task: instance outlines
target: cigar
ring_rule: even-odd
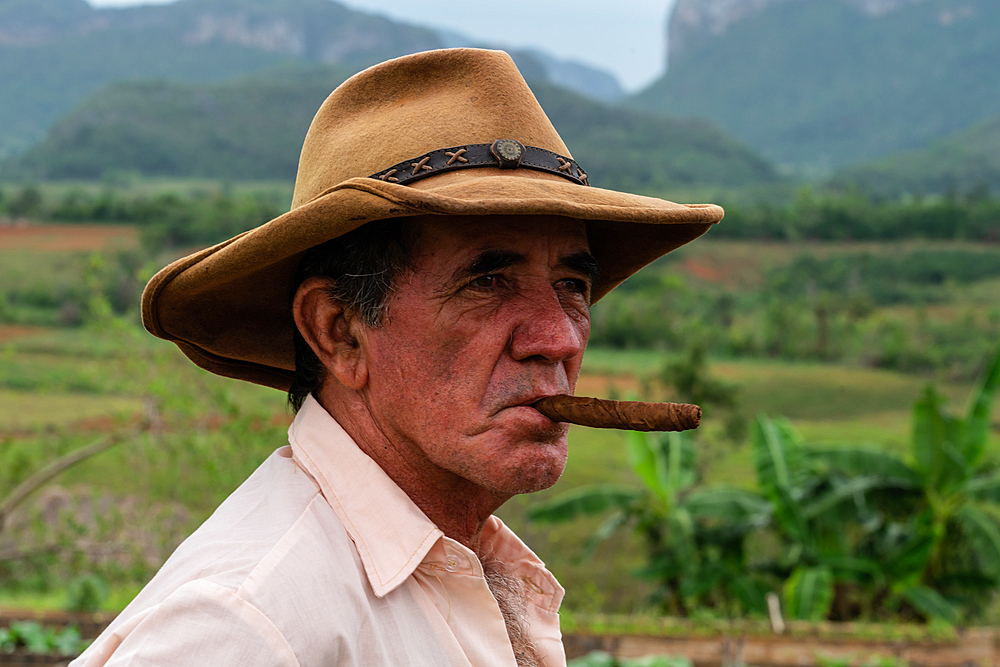
[[[700,422],[701,410],[699,406],[688,404],[620,401],[564,395],[559,395],[544,398],[534,403],[533,407],[553,421],[566,422],[596,428],[609,428],[642,431],[681,431],[697,428]]]

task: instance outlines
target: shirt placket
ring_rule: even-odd
[[[433,602],[449,632],[474,667],[512,667],[516,665],[503,618],[483,575],[481,566],[473,553],[456,542],[443,538],[418,568],[425,590]]]

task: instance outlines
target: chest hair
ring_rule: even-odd
[[[491,556],[481,557],[485,578],[488,586],[497,602],[505,623],[508,636],[511,643],[518,667],[541,667],[542,663],[531,640],[527,627],[526,601],[523,583],[499,560]]]

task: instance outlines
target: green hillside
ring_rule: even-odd
[[[113,172],[133,171],[152,176],[176,176],[232,179],[293,178],[304,133],[321,102],[348,74],[342,70],[316,66],[288,66],[260,75],[219,83],[198,84],[157,82],[118,83],[103,89],[56,124],[46,139],[0,173],[5,178],[96,179]],[[606,106],[545,83],[532,83],[537,96],[577,158],[598,185],[651,192],[678,185],[707,184],[735,186],[779,180],[772,165],[710,124],[699,120],[672,119]]]
[[[777,182],[781,180],[774,165],[709,122],[687,118],[667,118],[594,102],[575,94],[544,83],[532,82],[532,89],[575,157],[592,176],[591,182],[599,186],[654,194],[668,189],[697,184],[735,186]]]
[[[54,126],[47,138],[14,164],[0,171],[6,177],[97,179],[114,172],[136,172],[151,176],[177,176],[228,179],[294,179],[300,146],[313,116],[328,93],[349,75],[344,71],[318,66],[311,68],[298,66],[251,79],[243,78],[218,84],[196,84],[169,82],[133,82],[112,84],[95,95]]]
[[[29,49],[0,46],[0,129],[0,156],[17,154],[41,139],[51,124],[81,100],[112,81],[124,79],[149,78],[207,81],[223,79],[263,67],[279,60],[276,55],[230,44],[208,44],[183,48],[172,39],[155,30],[138,31],[98,35],[93,34],[69,36],[55,44]]]
[[[692,46],[672,61],[667,75],[632,100],[636,106],[657,112],[687,114],[710,119],[775,161],[820,173],[851,163],[924,146],[931,140],[954,133],[995,114],[1000,107],[1000,86],[996,86],[1000,62],[1000,4],[992,0],[925,0],[873,18],[841,0],[776,3],[728,27],[724,33]]]
[[[180,0],[164,5],[143,5],[126,8],[93,8],[84,0],[0,0],[0,158],[21,154],[44,137],[52,123],[107,84],[124,80],[156,80],[190,82],[219,82],[284,63],[325,64],[353,72],[389,58],[457,43],[470,45],[463,36],[443,36],[430,29],[395,22],[385,18],[354,11],[331,0]],[[511,54],[527,76],[551,81],[601,100],[622,97],[616,80],[609,73],[575,62],[558,60],[539,51],[519,50]]]
[[[927,148],[906,152],[879,160],[846,168],[835,174],[830,183],[835,187],[854,190],[870,195],[892,198],[907,194],[969,193],[974,192],[1000,194],[1000,116],[950,137],[933,142]]]
[[[160,6],[140,6],[123,9],[94,9],[81,0],[0,0],[0,158],[20,153],[42,138],[53,122],[103,86],[120,80],[157,79],[193,82],[220,81],[288,61],[334,64],[354,71],[384,59],[441,46],[440,39],[430,30],[395,23],[383,18],[354,12],[330,0],[186,0]]]

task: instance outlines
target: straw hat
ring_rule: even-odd
[[[147,329],[156,336],[175,342],[194,363],[214,373],[286,390],[294,375],[292,277],[303,251],[374,220],[417,215],[556,215],[586,220],[591,250],[603,273],[593,292],[595,301],[651,261],[701,235],[724,215],[718,205],[687,205],[594,187],[572,157],[507,53],[474,49],[449,49],[416,54],[381,63],[352,77],[330,95],[316,114],[304,142],[290,211],[259,227],[170,264],[151,279],[142,297],[142,318]]]

